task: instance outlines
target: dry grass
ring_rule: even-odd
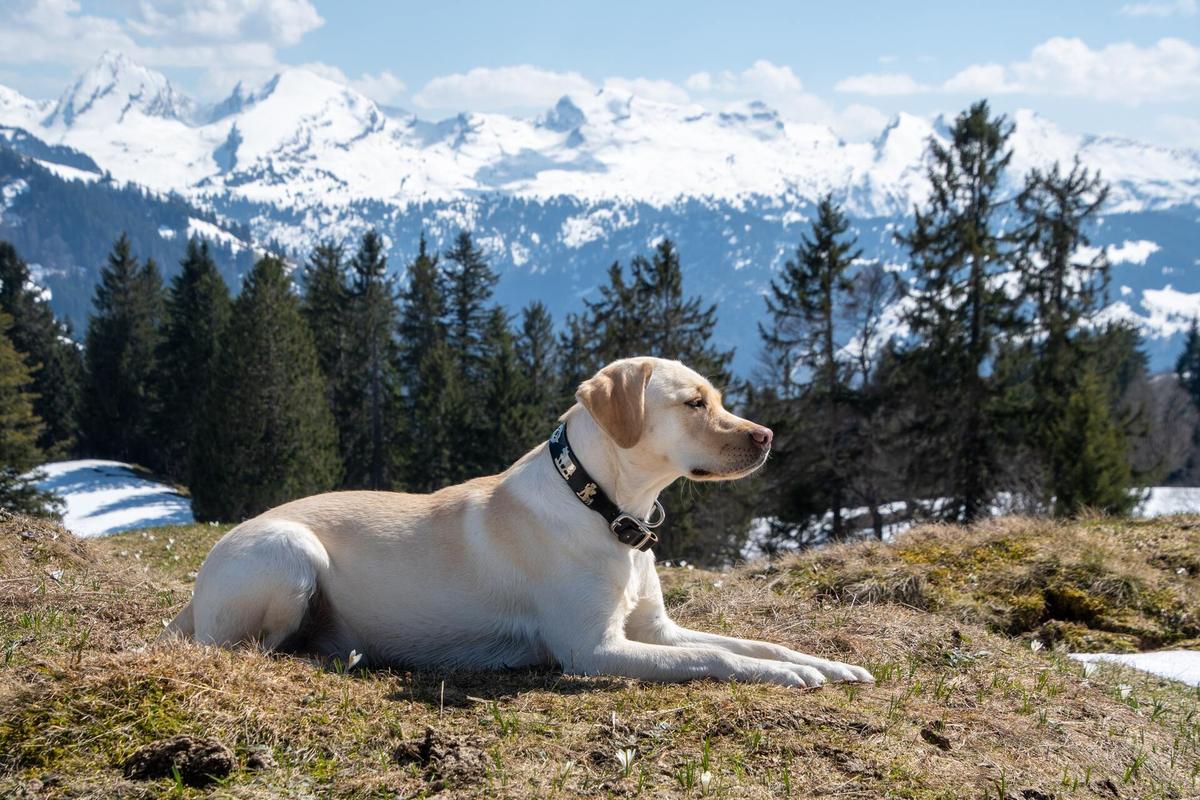
[[[845,545],[774,566],[722,575],[681,570],[664,571],[673,614],[696,627],[773,639],[808,651],[866,664],[880,679],[874,687],[838,686],[810,692],[710,682],[661,686],[614,678],[575,678],[551,670],[480,674],[337,672],[294,658],[176,644],[140,650],[186,597],[188,577],[221,529],[198,526],[129,534],[82,544],[57,528],[18,517],[0,516],[0,642],[6,654],[0,672],[0,796],[99,797],[216,796],[241,797],[575,796],[954,798],[1189,797],[1200,793],[1200,692],[1127,671],[1102,667],[1088,677],[1077,663],[996,632],[988,602],[969,603],[941,587],[959,584],[930,574],[944,562],[950,572],[992,540],[1014,540],[1034,549],[977,571],[976,581],[994,582],[1044,573],[1033,567],[1057,551],[1067,564],[1089,563],[1062,543],[1081,543],[1124,559],[1118,574],[1139,581],[1134,597],[1196,554],[1193,528],[1181,520],[1152,526],[1102,520],[1058,527],[1018,520],[967,531],[943,529],[920,531],[898,547]],[[123,778],[119,765],[139,746],[179,733],[216,738],[232,748],[240,763],[265,745],[277,764],[260,772],[240,768],[210,790]],[[442,760],[416,757],[428,727]],[[628,747],[635,752],[626,769],[615,754]]]

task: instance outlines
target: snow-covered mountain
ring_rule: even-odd
[[[79,151],[115,180],[184,199],[249,227],[253,236],[304,251],[319,237],[351,237],[371,224],[385,231],[397,262],[411,254],[418,229],[428,230],[437,242],[464,225],[473,228],[504,275],[501,297],[515,304],[538,295],[577,305],[603,267],[668,234],[679,241],[687,266],[724,311],[762,313],[760,292],[806,228],[808,211],[818,195],[832,191],[854,217],[870,255],[897,262],[892,234],[926,193],[923,158],[929,137],[944,137],[947,121],[900,114],[871,142],[845,142],[824,126],[788,119],[758,101],[715,110],[696,105],[671,105],[612,88],[563,98],[534,119],[468,112],[436,123],[378,105],[352,89],[302,69],[286,69],[258,88],[240,85],[222,102],[203,108],[176,90],[164,76],[110,52],[52,103],[33,101],[0,86],[0,125],[21,129],[47,145]],[[1099,246],[1156,248],[1114,278],[1128,289],[1114,313],[1137,316],[1151,331],[1163,305],[1147,292],[1170,292],[1171,319],[1200,310],[1196,256],[1200,254],[1200,150],[1170,149],[1118,138],[1071,135],[1030,110],[1015,113],[1013,181],[1030,168],[1079,158],[1113,184]],[[740,346],[743,367],[754,357],[753,325],[722,323],[725,339]]]

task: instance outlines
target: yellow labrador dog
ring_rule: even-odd
[[[578,387],[577,400],[549,441],[533,449],[501,475],[480,478],[427,495],[374,492],[329,493],[291,502],[237,526],[216,544],[199,571],[193,598],[165,633],[223,645],[251,641],[267,648],[301,649],[344,657],[354,648],[372,664],[479,669],[553,664],[573,673],[617,675],[655,681],[677,681],[705,677],[812,687],[828,681],[872,681],[865,669],[803,654],[779,645],[694,631],[678,626],[666,613],[651,547],[661,512],[656,496],[676,479],[721,480],[745,477],[766,462],[772,431],[729,413],[710,382],[678,362],[650,358],[615,361]]]

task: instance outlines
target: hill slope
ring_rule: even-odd
[[[834,686],[810,692],[709,682],[662,686],[622,679],[567,677],[553,670],[459,674],[323,670],[301,659],[176,644],[141,649],[188,595],[191,575],[223,527],[196,526],[135,532],[83,543],[52,524],[0,515],[0,635],[6,655],[0,670],[0,795],[134,797],[201,794],[168,778],[134,780],[121,767],[141,747],[177,735],[214,738],[231,750],[221,793],[237,797],[328,796],[348,797],[445,796],[567,797],[584,796],[700,797],[844,796],[921,798],[1186,797],[1200,792],[1200,692],[1111,666],[1087,667],[993,632],[997,622],[987,598],[1026,592],[1048,566],[1088,566],[1099,594],[1122,582],[1165,599],[1195,598],[1195,522],[1046,524],[1009,520],[972,531],[925,527],[894,548],[876,544],[834,547],[768,567],[716,574],[666,569],[667,599],[679,619],[697,627],[762,637],[864,664],[879,678],[876,686]],[[961,602],[929,588],[963,584],[966,563],[976,564],[974,602]],[[1193,624],[1185,620],[1170,633],[1180,642]],[[627,770],[615,754],[633,749]]]

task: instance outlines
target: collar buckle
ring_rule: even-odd
[[[610,523],[610,528],[620,541],[637,550],[644,551],[648,549],[659,541],[657,534],[638,519],[629,514],[622,512]],[[636,533],[641,535],[635,539],[632,534]],[[661,518],[655,525],[661,524]]]

